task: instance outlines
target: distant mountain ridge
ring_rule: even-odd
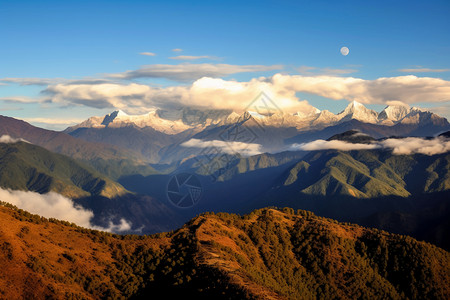
[[[172,163],[202,154],[203,149],[183,147],[183,143],[192,139],[198,139],[204,141],[222,141],[227,143],[238,142],[261,144],[262,151],[272,153],[287,150],[290,144],[310,141],[316,139],[326,139],[335,134],[352,129],[357,129],[376,138],[392,136],[432,136],[450,130],[450,125],[447,120],[429,111],[407,106],[388,106],[379,113],[369,109],[354,100],[340,113],[334,114],[326,110],[313,109],[306,114],[301,113],[289,114],[280,112],[264,115],[256,111],[248,111],[241,113],[224,110],[202,110],[187,108],[175,111],[154,110],[144,115],[128,115],[122,111],[116,111],[103,117],[93,117],[77,125],[67,128],[65,132],[75,137],[92,142],[100,142],[116,146],[141,155],[153,163]]]
[[[202,110],[185,108],[174,112],[155,110],[143,115],[129,115],[121,110],[115,111],[103,117],[92,117],[77,125],[68,128],[64,131],[69,133],[79,128],[98,128],[132,126],[136,126],[140,128],[151,127],[158,131],[168,134],[176,134],[188,130],[200,130],[212,125],[224,125],[251,118],[255,119],[267,126],[280,127],[294,127],[298,129],[307,130],[315,129],[334,125],[351,120],[358,120],[365,123],[391,126],[397,124],[415,124],[426,121],[433,121],[448,124],[445,119],[429,111],[404,105],[389,105],[379,113],[366,107],[357,101],[353,101],[340,113],[334,114],[326,110],[322,111],[315,109],[312,113],[304,114],[300,113],[290,114],[279,112],[268,115],[264,115],[258,112],[248,111],[240,114],[235,112],[223,110]]]

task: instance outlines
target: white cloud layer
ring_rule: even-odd
[[[21,138],[14,138],[8,135],[2,135],[0,138],[0,143],[4,143],[8,144],[12,143],[23,142],[29,143],[29,142]]]
[[[190,60],[207,59],[218,59],[216,58],[217,57],[204,55],[200,56],[196,56],[182,55],[178,55],[180,56],[170,57],[169,58],[169,59],[178,60]]]
[[[98,84],[110,82],[111,81],[107,79],[91,78],[75,79],[53,78],[1,78],[0,83],[9,84],[18,84],[22,86],[36,85],[39,86],[46,86],[60,83],[69,84]],[[21,97],[24,98],[26,97]]]
[[[434,73],[445,72],[449,72],[450,70],[450,69],[440,69],[422,68],[408,68],[404,69],[399,69],[398,71],[402,72],[411,73]]]
[[[325,150],[331,149],[338,150],[346,151],[355,150],[367,150],[379,148],[379,145],[373,144],[347,143],[349,142],[337,140],[328,141],[319,139],[308,143],[294,144],[291,146],[291,150],[302,150],[306,151]]]
[[[293,144],[290,148],[290,150],[302,150],[306,151],[325,150],[331,149],[344,151],[359,150],[384,149],[388,149],[392,150],[393,154],[400,155],[420,154],[429,155],[433,155],[445,153],[450,151],[450,140],[439,137],[431,139],[408,137],[409,138],[393,139],[388,139],[371,143],[372,144],[349,143],[344,141],[334,140],[330,141],[318,140],[307,143],[297,144]]]
[[[314,76],[321,75],[329,75],[327,76],[334,75],[342,75],[354,73],[359,71],[356,69],[345,69],[325,68],[320,68],[309,66],[302,66],[298,68],[297,67],[298,72],[302,75],[310,75]]]
[[[72,125],[80,123],[84,121],[86,119],[67,119],[49,118],[24,118],[25,121],[31,123],[37,123],[53,125]]]
[[[211,64],[207,63],[199,64],[183,63],[178,65],[156,64],[143,66],[141,69],[123,72],[109,75],[110,78],[119,79],[153,78],[164,78],[179,81],[192,81],[204,77],[211,77],[216,78],[238,73],[257,72],[269,71],[282,69],[282,66],[278,65],[269,66],[261,65],[241,65],[219,64]]]
[[[186,86],[153,87],[145,84],[131,83],[127,84],[113,83],[88,84],[70,83],[62,83],[49,86],[43,93],[47,96],[41,101],[48,101],[65,104],[77,104],[100,108],[113,108],[122,109],[131,113],[145,113],[151,108],[178,108],[184,106],[190,106],[199,108],[230,109],[238,112],[244,110],[260,92],[264,91],[281,110],[288,113],[293,113],[297,112],[308,113],[312,111],[312,106],[306,101],[300,101],[296,93],[301,92],[319,95],[331,99],[338,100],[342,99],[353,100],[363,103],[376,104],[438,102],[447,103],[450,99],[450,81],[436,78],[409,76],[405,76],[367,80],[350,77],[322,76],[308,76],[275,74],[271,77],[262,77],[242,82],[217,78],[203,77]],[[172,76],[179,79],[187,79],[211,72],[217,75],[242,71],[261,70],[258,66],[235,66],[225,65],[229,70],[216,70],[217,65],[203,64],[182,64],[177,66],[155,65],[148,69],[144,68],[140,70],[119,74],[122,78],[130,78],[152,76],[159,77]]]
[[[392,149],[393,153],[400,155],[404,154],[407,155],[417,153],[428,155],[432,155],[445,153],[450,151],[450,140],[442,138],[425,139],[421,138],[411,137],[400,139],[388,139],[381,142],[382,147]]]
[[[48,218],[54,218],[71,222],[83,227],[105,231],[116,232],[127,231],[131,229],[131,224],[122,218],[119,224],[114,224],[110,222],[108,227],[102,227],[91,224],[91,221],[94,216],[93,212],[85,209],[80,206],[75,204],[72,200],[54,192],[52,192],[45,194],[40,194],[35,192],[4,189],[0,188],[0,200],[14,205],[21,209],[25,210],[31,213],[39,215]]]
[[[156,54],[152,52],[142,52],[138,54],[141,54],[139,55],[150,56],[156,56]]]
[[[41,99],[37,98],[39,99],[29,97],[21,96],[14,96],[12,97],[0,97],[0,101],[5,102],[16,103],[21,104],[25,104],[41,102]]]
[[[444,102],[450,100],[450,82],[439,78],[409,76],[387,77],[380,78],[373,80],[366,80],[352,77],[318,76],[313,77],[294,75],[286,75],[276,74],[270,80],[271,84],[280,88],[295,92],[304,92],[314,94],[335,100],[345,99],[351,101],[356,101],[368,104],[384,104],[390,101],[400,101],[405,103],[432,102]]]
[[[232,141],[228,142],[223,141],[219,140],[205,141],[198,139],[191,139],[185,142],[180,145],[185,147],[202,148],[208,148],[219,149],[220,152],[228,154],[234,154],[238,153],[244,156],[251,156],[263,153],[261,144],[248,143]]]

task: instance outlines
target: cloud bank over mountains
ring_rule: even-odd
[[[20,138],[14,138],[8,135],[2,135],[0,138],[0,143],[12,144],[15,143],[19,142],[23,142],[30,143],[24,139]]]
[[[87,210],[76,204],[70,199],[54,192],[52,192],[45,194],[40,194],[35,192],[4,189],[0,188],[0,199],[16,206],[31,213],[39,215],[48,218],[54,218],[71,222],[83,227],[104,231],[115,232],[131,231],[131,223],[124,219],[121,219],[117,225],[110,221],[108,227],[103,227],[97,226],[92,223],[92,219],[94,216],[93,211]]]
[[[241,65],[219,64],[202,63],[202,64],[183,63],[175,65],[163,64],[146,65],[137,70],[133,70],[120,73],[108,74],[107,77],[114,79],[123,79],[127,80],[141,78],[163,78],[178,81],[193,81],[205,77],[210,77],[214,78],[227,76],[233,74],[255,72],[261,72],[277,70],[280,70],[284,67],[280,65],[265,66],[267,65]],[[208,58],[212,58],[209,56],[177,56],[170,59],[189,60]]]
[[[45,101],[54,103],[82,105],[99,108],[117,108],[133,113],[145,113],[151,108],[162,108],[167,109],[188,106],[207,109],[230,109],[236,111],[243,111],[259,92],[264,91],[281,110],[288,113],[302,112],[307,113],[311,111],[312,107],[306,100],[302,100],[297,97],[298,92],[313,94],[335,100],[347,99],[367,104],[379,104],[404,103],[411,104],[425,101],[444,103],[450,101],[450,81],[436,78],[410,76],[404,76],[367,80],[351,77],[325,76],[308,76],[275,74],[271,77],[262,77],[243,82],[218,78],[204,77],[195,81],[191,85],[183,86],[154,87],[149,85],[136,83],[110,83],[88,84],[62,83],[48,86],[43,92]],[[136,76],[147,76],[145,70],[119,75],[132,78]],[[185,73],[179,76],[191,76]]]
[[[214,149],[214,153],[234,154],[238,153],[244,156],[250,156],[257,155],[263,153],[263,149],[262,145],[254,143],[248,143],[232,141],[225,141],[217,140],[205,141],[198,139],[191,139],[181,144],[181,146],[186,147],[205,149],[209,148]]]
[[[145,113],[154,108],[169,109],[177,109],[188,106],[202,109],[226,109],[241,112],[261,92],[265,92],[284,113],[309,113],[314,109],[307,100],[299,98],[298,93],[315,95],[335,100],[357,101],[364,104],[421,103],[439,103],[446,108],[450,102],[450,81],[438,78],[410,76],[385,77],[369,80],[345,75],[358,70],[348,69],[317,68],[306,66],[300,67],[297,71],[304,75],[293,75],[278,73],[271,76],[255,77],[247,81],[223,78],[234,74],[279,71],[285,70],[283,65],[240,65],[205,63],[182,63],[180,64],[161,64],[145,65],[138,69],[112,74],[105,74],[100,78],[71,79],[55,78],[6,78],[0,79],[1,84],[11,84],[44,86],[38,98],[20,97],[16,96],[0,99],[5,101],[29,104],[35,102],[44,105],[53,105],[64,107],[72,105],[103,109],[120,109],[132,114]],[[170,80],[166,85],[151,85],[142,81],[156,78]]]
[[[396,139],[392,138],[367,144],[359,143],[353,143],[337,140],[325,141],[327,140],[318,140],[307,143],[295,144],[290,147],[290,150],[302,150],[306,151],[325,150],[329,149],[346,151],[357,150],[362,150],[381,149],[392,150],[393,154],[400,155],[420,154],[429,155],[433,155],[445,153],[450,151],[450,140],[441,137],[430,139],[411,137]]]

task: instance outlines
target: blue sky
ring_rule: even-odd
[[[374,80],[383,77],[409,76],[441,78],[446,86],[450,78],[450,1],[125,1],[0,1],[0,85],[2,78],[29,78],[54,79],[46,84],[51,85],[61,80],[105,78],[105,74],[116,74],[139,69],[146,65],[211,64],[225,64],[235,66],[277,66],[270,70],[229,73],[215,76],[226,80],[248,81],[261,76],[271,76],[276,73],[307,76],[329,75]],[[3,81],[0,91],[0,114],[22,118],[62,118],[83,119],[92,115],[100,115],[113,110],[111,106],[86,104],[82,101],[61,100],[53,103],[51,95],[35,104],[31,99],[42,99],[46,85],[21,85],[17,81]],[[298,92],[298,97],[319,108],[337,112],[343,109],[349,99],[331,100],[318,92]],[[197,78],[190,80],[175,80],[164,77],[129,78],[116,84],[134,83],[159,87],[191,85]],[[447,114],[450,96],[445,100],[441,94],[436,101],[427,99],[412,104],[425,107],[438,107]],[[366,106],[379,110],[386,105],[380,100],[375,100]],[[198,59],[170,59],[179,55],[188,56],[206,56]],[[338,50],[344,45],[350,49],[349,55],[343,57]],[[27,97],[27,101],[10,101],[20,97]],[[139,55],[144,52],[152,52],[155,56]]]

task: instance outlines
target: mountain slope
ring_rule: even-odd
[[[301,192],[306,194],[328,196],[340,194],[353,196],[359,198],[366,198],[390,195],[407,197],[411,194],[405,189],[406,184],[402,179],[395,171],[395,166],[390,166],[380,161],[377,151],[360,151],[354,154],[346,152],[334,151],[325,151],[319,153],[309,154],[299,164],[307,163],[309,166],[307,170],[302,169],[302,174],[289,172],[289,176],[284,183],[286,185],[295,184]],[[297,180],[293,181],[291,176],[296,176]]]
[[[23,121],[8,117],[0,116],[0,136],[4,135],[8,135],[14,138],[21,138],[40,146],[50,151],[63,154],[86,163],[93,167],[100,172],[109,176],[115,179],[125,174],[132,174],[139,173],[148,175],[156,172],[150,166],[146,166],[143,157],[131,150],[121,149],[117,147],[100,143],[89,142],[75,138],[67,134],[35,127]]]
[[[183,134],[179,135],[168,135],[158,131],[150,127],[140,128],[133,125],[128,126],[97,128],[78,128],[68,133],[73,137],[90,142],[98,142],[126,149],[133,150],[152,162],[156,163],[160,160],[159,151],[163,148],[183,138]]]
[[[282,211],[270,209],[259,210],[243,217],[226,214],[213,215],[208,214],[197,217],[175,232],[148,237],[116,236],[71,226],[66,223],[46,220],[12,208],[0,207],[0,244],[2,248],[0,255],[0,294],[6,298],[111,298],[186,297],[228,299],[292,299],[339,298],[444,299],[450,296],[448,267],[450,263],[450,253],[431,245],[406,237],[352,225],[346,225],[302,211],[295,213],[290,209]]]
[[[430,156],[418,154],[412,155],[395,155],[386,150],[368,150],[350,151],[326,150],[324,151],[315,151],[305,156],[298,164],[303,165],[308,164],[308,169],[300,168],[297,173],[293,169],[286,173],[285,186],[294,184],[299,191],[307,194],[329,196],[341,194],[349,195],[360,198],[365,198],[385,196],[396,196],[407,197],[413,194],[418,194],[434,192],[440,192],[450,190],[450,154],[446,153]],[[294,175],[297,179],[293,180]]]
[[[0,143],[0,187],[16,190],[27,190],[45,193],[52,191],[56,192],[71,198],[77,198],[96,195],[108,197],[116,197],[127,192],[120,184],[114,182],[108,178],[89,167],[81,164],[70,158],[60,154],[53,153],[41,147],[24,142],[17,142],[19,143],[9,144]]]

